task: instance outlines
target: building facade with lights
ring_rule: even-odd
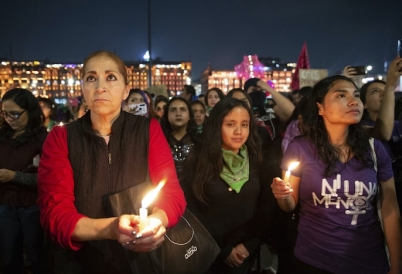
[[[14,88],[24,88],[32,91],[35,96],[40,96],[58,99],[66,99],[70,97],[75,97],[82,96],[81,83],[81,76],[82,64],[78,63],[62,64],[47,63],[39,61],[25,62],[0,61],[0,96],[2,97],[7,90]],[[184,84],[191,84],[191,77],[190,79],[192,65],[190,61],[176,62],[163,62],[159,60],[154,60],[152,67],[152,84],[166,87],[167,94],[172,96],[178,94],[183,88]],[[148,64],[143,62],[126,62],[130,87],[145,90],[148,88]]]
[[[264,66],[264,80],[271,80],[275,85],[276,90],[283,92],[290,92],[290,86],[291,82],[292,74],[296,66],[296,63],[283,63],[280,58],[261,58],[260,56],[259,60]],[[201,81],[201,85],[202,93],[206,93],[208,89],[213,87],[217,87],[221,89],[225,94],[234,88],[243,88],[244,83],[244,79],[238,77],[237,73],[233,70],[214,70],[209,66],[202,74]]]

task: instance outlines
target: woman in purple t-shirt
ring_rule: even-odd
[[[282,170],[286,171],[290,162],[297,161],[301,164],[293,170],[288,183],[275,177],[271,186],[280,208],[287,212],[293,211],[299,202],[300,208],[300,219],[297,239],[294,251],[297,273],[398,273],[402,270],[401,259],[401,220],[395,193],[394,181],[390,159],[380,142],[374,142],[378,172],[376,173],[370,145],[367,134],[360,123],[363,111],[363,106],[356,86],[348,77],[336,75],[324,79],[316,84],[309,99],[309,112],[302,114],[304,136],[295,138],[290,144],[283,158]],[[384,233],[382,231],[376,208],[377,185],[381,184],[383,198],[381,202]],[[384,246],[384,234],[390,255],[390,267],[388,261]]]

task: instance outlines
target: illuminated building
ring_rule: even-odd
[[[162,85],[166,86],[169,96],[174,96],[179,94],[182,90],[184,85],[191,84],[191,77],[190,79],[192,65],[190,61],[176,62],[163,62],[158,59],[152,61],[152,86],[158,86]],[[129,85],[132,87],[138,88],[145,91],[148,87],[148,66],[147,62],[125,62],[128,70]]]
[[[78,63],[61,64],[47,63],[38,61],[26,62],[22,62],[0,61],[0,95],[2,96],[7,90],[18,87],[27,89],[33,92],[34,96],[40,96],[64,99],[71,97],[82,96],[81,85],[81,76],[82,64]],[[181,91],[185,84],[191,84],[191,61],[177,62],[162,62],[157,58],[153,63],[152,70],[152,85],[165,85],[170,95],[174,95]],[[148,89],[148,65],[143,62],[126,62],[130,88],[139,88],[143,90]]]
[[[36,61],[28,62],[16,62],[2,61],[0,67],[0,92],[2,96],[7,90],[14,88],[22,88],[30,90],[36,96],[59,98],[75,97],[81,95],[81,86],[80,77],[82,64],[46,64],[43,62]]]
[[[271,80],[275,85],[276,90],[282,92],[290,92],[290,85],[291,81],[292,73],[296,65],[295,63],[282,63],[280,58],[259,58],[259,60],[264,66],[264,80]],[[234,70],[214,70],[209,66],[202,74],[201,80],[202,92],[205,94],[207,90],[213,87],[217,87],[221,89],[225,94],[229,91],[234,88],[243,88],[243,81],[239,78]]]

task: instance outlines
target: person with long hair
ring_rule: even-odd
[[[39,168],[39,180],[38,184],[39,196],[38,203],[41,209],[41,223],[57,248],[55,260],[57,259],[55,273],[130,273],[130,267],[139,260],[138,252],[149,252],[159,247],[164,239],[166,229],[175,225],[184,211],[186,203],[178,181],[169,147],[157,120],[135,115],[122,111],[121,103],[129,96],[127,72],[124,62],[115,54],[107,51],[97,51],[86,57],[82,70],[82,90],[89,109],[83,117],[62,127],[54,127],[43,146],[43,154]],[[111,207],[107,202],[109,196],[129,188],[146,182],[148,177],[154,186],[164,179],[165,183],[151,209],[146,226],[140,228],[138,212],[114,217],[111,213]],[[146,193],[139,193],[138,200],[142,200]],[[127,254],[135,256],[132,261],[128,260]]]
[[[165,107],[165,112],[161,124],[163,131],[170,146],[176,168],[177,173],[179,177],[187,157],[197,141],[196,135],[197,131],[197,126],[194,119],[194,115],[189,102],[185,99],[181,97],[173,97]]]
[[[226,98],[214,106],[209,118],[205,124],[201,138],[203,143],[196,145],[185,166],[181,182],[188,203],[188,207],[200,220],[210,232],[220,247],[222,251],[210,269],[210,273],[249,273],[255,255],[260,244],[258,231],[260,227],[257,223],[259,218],[257,218],[262,198],[263,183],[259,178],[259,170],[262,157],[259,140],[256,130],[256,124],[253,120],[252,112],[246,102],[233,98]]]
[[[50,99],[45,97],[39,97],[41,96],[37,97],[39,103],[44,115],[45,120],[43,126],[46,127],[48,132],[52,129],[53,126],[57,124],[57,122],[55,119],[56,108],[56,104]]]
[[[402,58],[397,58],[390,64],[387,75],[387,81],[375,80],[368,82],[362,86],[360,90],[361,98],[364,106],[363,123],[370,134],[374,137],[382,140],[385,147],[392,160],[392,164],[397,195],[400,211],[402,210],[402,123],[395,119],[394,113],[395,107],[395,91],[398,85],[399,80],[402,75]]]
[[[299,162],[299,166],[293,170],[291,176],[286,182],[279,178],[274,178],[271,187],[280,208],[286,212],[292,211],[299,203],[300,219],[298,226],[298,233],[294,250],[294,266],[298,273],[398,273],[402,270],[401,259],[401,219],[396,198],[394,181],[390,159],[379,140],[374,140],[372,149],[367,133],[360,122],[363,112],[363,106],[358,89],[352,80],[344,76],[336,75],[320,80],[314,87],[308,101],[308,112],[302,113],[303,129],[303,136],[295,137],[286,150],[282,163],[283,174],[287,170],[291,162]],[[384,228],[383,232],[377,211],[377,191],[379,185],[381,190],[381,211]],[[389,252],[389,263],[384,243],[386,242]]]
[[[217,88],[218,87],[213,87],[206,92],[205,97],[205,103],[207,108],[207,112],[208,116],[209,114],[215,105],[216,104],[221,100],[225,98],[225,96],[221,89]]]
[[[32,273],[45,273],[44,234],[39,221],[39,207],[35,204],[38,197],[37,186],[37,169],[39,158],[42,153],[42,147],[47,135],[46,129],[43,125],[44,117],[40,106],[37,100],[29,90],[16,88],[5,93],[2,99],[2,108],[0,114],[6,121],[0,129],[0,258],[0,273],[23,273],[23,259],[24,247],[31,262],[32,262]]]
[[[163,117],[165,111],[165,107],[169,101],[169,100],[166,96],[162,95],[158,95],[155,100],[154,105],[156,115],[159,120]]]
[[[143,91],[139,89],[130,89],[128,97],[123,101],[123,110],[134,115],[138,115],[142,116],[151,117],[150,115],[150,111],[149,104],[147,98],[147,97]],[[142,106],[139,105],[141,104]]]

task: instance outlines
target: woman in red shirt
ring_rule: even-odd
[[[129,267],[124,248],[137,252],[149,252],[160,246],[167,228],[175,225],[184,211],[186,203],[178,181],[169,147],[157,121],[140,116],[135,116],[122,111],[121,106],[122,101],[127,98],[129,91],[126,68],[122,60],[114,54],[106,51],[92,53],[84,62],[82,73],[82,83],[83,93],[89,110],[82,118],[63,127],[54,127],[44,145],[39,174],[39,197],[38,202],[41,208],[41,223],[60,250],[64,250],[63,263],[56,265],[75,273],[128,273]],[[142,230],[138,230],[139,218],[135,213],[112,218],[106,202],[108,196],[145,181],[147,174],[155,185],[162,180],[166,181],[148,217],[149,225]]]

